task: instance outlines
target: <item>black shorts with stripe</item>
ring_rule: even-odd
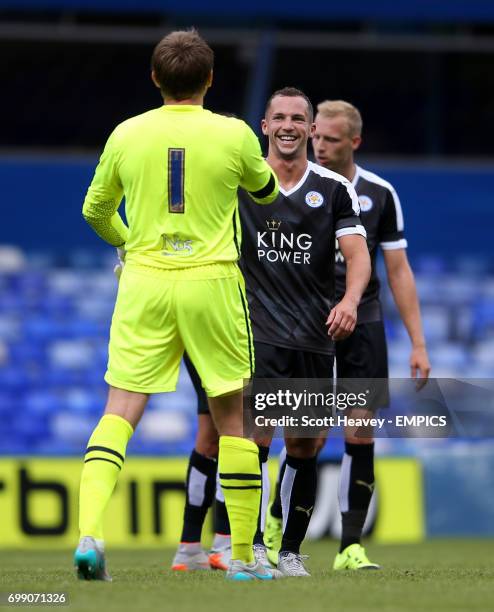
[[[256,363],[255,372],[255,378],[278,378],[282,379],[297,378],[310,378],[331,379],[333,376],[333,370],[334,356],[330,355],[276,346],[261,342],[254,342]]]
[[[380,379],[376,383],[370,408],[374,409],[388,406],[389,402],[388,365],[387,349],[384,325],[382,321],[357,324],[353,333],[346,339],[335,343],[336,349],[336,367],[337,379],[354,379],[358,378],[373,379]]]

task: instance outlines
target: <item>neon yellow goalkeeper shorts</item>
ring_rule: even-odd
[[[250,322],[243,278],[236,263],[226,263],[179,270],[164,270],[128,263],[124,267],[120,281],[110,332],[108,368],[105,377],[106,382],[115,387],[131,391],[146,393],[170,392],[175,390],[182,356],[185,348],[197,370],[208,396],[219,396],[243,388],[245,379],[251,378],[254,367],[254,354]]]

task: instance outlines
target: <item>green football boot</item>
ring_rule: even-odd
[[[264,540],[266,547],[268,560],[276,567],[278,564],[278,554],[281,546],[282,536],[282,519],[272,516],[269,507],[266,517],[266,522],[264,534]]]
[[[345,548],[342,552],[337,554],[334,561],[333,568],[335,570],[378,570],[382,568],[379,565],[374,563],[369,560],[366,554],[365,549],[361,544],[355,543]]]

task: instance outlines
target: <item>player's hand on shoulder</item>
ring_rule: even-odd
[[[334,341],[346,339],[354,330],[357,320],[357,304],[350,300],[343,298],[330,312],[326,324],[328,327],[328,334]]]
[[[423,388],[427,382],[431,369],[426,347],[425,345],[412,346],[410,358],[411,377],[416,380],[416,387],[418,391]]]
[[[122,247],[117,247],[117,252],[118,262],[119,263],[114,266],[114,274],[117,279],[117,281],[120,281],[121,273],[122,273],[125,262],[125,257],[126,253],[125,249],[121,248]]]

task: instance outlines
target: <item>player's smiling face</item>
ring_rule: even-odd
[[[264,135],[268,136],[270,153],[274,153],[282,159],[293,159],[306,155],[307,142],[313,131],[314,127],[310,120],[310,115],[307,101],[299,96],[283,96],[279,95],[272,99],[266,116],[262,123],[262,130]]]
[[[315,130],[312,139],[312,144],[315,158],[317,163],[327,168],[338,172],[339,171],[353,161],[353,151],[357,149],[361,142],[361,138],[357,136],[351,137],[349,133],[349,128],[347,119],[341,115],[329,118],[317,114],[315,120]]]

